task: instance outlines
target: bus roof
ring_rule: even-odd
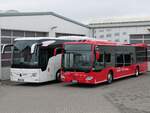
[[[89,44],[100,45],[104,45],[117,46],[129,46],[142,47],[147,47],[147,45],[143,43],[135,44],[130,44],[118,42],[114,42],[105,40],[93,39],[91,40],[83,40],[82,42],[82,40],[79,42],[66,42],[63,44]]]
[[[20,38],[16,38],[15,41],[24,40],[38,40],[51,39],[56,39],[53,37],[24,37]]]
[[[117,45],[117,43],[116,42],[106,41],[102,40],[98,40],[92,39],[94,40],[87,39],[89,40],[85,40],[78,42],[66,42],[63,44],[89,44],[102,45]]]
[[[138,43],[136,44],[129,44],[136,47],[147,47],[148,45],[144,43]]]
[[[82,36],[63,36],[59,37],[21,37],[23,38],[19,37],[21,38],[16,38],[15,41],[22,40],[44,40],[46,39],[49,40],[47,39],[52,40],[88,40],[86,39],[92,40],[93,38]]]
[[[60,37],[55,38],[57,37],[28,37],[16,38],[15,41],[24,40],[30,40],[28,41],[33,40],[38,40],[36,41],[43,40],[48,40],[46,41],[51,40],[71,40],[69,41],[76,40],[80,40],[77,42],[66,42],[63,44],[88,44],[103,45],[121,46],[125,45],[123,46],[134,46],[138,47],[136,46],[143,47],[147,47],[147,45],[143,43],[135,44],[131,44],[116,42],[114,42],[106,40],[102,40],[89,37],[83,36],[62,36]]]

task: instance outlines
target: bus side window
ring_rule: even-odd
[[[99,63],[103,63],[104,61],[104,56],[105,55],[101,54],[99,59],[95,61]]]
[[[100,54],[100,58],[97,60],[95,60],[95,63],[94,68],[95,66],[95,71],[99,71],[104,68],[104,54]]]
[[[116,58],[115,63],[116,67],[122,67],[124,63],[123,60],[123,54],[116,54]]]
[[[106,63],[110,63],[111,61],[111,54],[110,53],[106,53],[105,56],[105,61]]]
[[[124,56],[125,62],[125,66],[127,66],[131,65],[132,61],[131,54],[125,54]]]

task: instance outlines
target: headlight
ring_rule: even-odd
[[[88,76],[87,75],[86,80],[88,80],[88,81],[93,79],[93,77],[92,76]]]
[[[37,75],[37,73],[32,73],[32,77],[36,77]]]

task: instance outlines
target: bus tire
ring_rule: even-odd
[[[61,71],[59,69],[56,74],[56,81],[61,82]]]
[[[138,77],[139,75],[139,67],[136,67],[135,73],[135,77]]]
[[[113,76],[112,72],[109,72],[107,76],[107,83],[110,84],[113,82]]]

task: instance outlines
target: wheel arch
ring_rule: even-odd
[[[58,69],[55,74],[55,77],[57,79],[57,74],[58,72],[61,72],[61,69]],[[60,73],[61,74],[61,73]],[[61,75],[60,76],[61,76]]]
[[[140,66],[138,65],[136,65],[136,69],[138,69],[140,73],[140,71]]]
[[[111,68],[108,72],[109,73],[111,73],[114,78],[114,72]]]

